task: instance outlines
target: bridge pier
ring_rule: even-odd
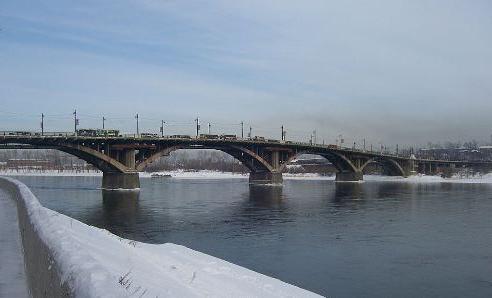
[[[280,172],[250,172],[249,177],[249,183],[252,184],[282,184],[283,180],[282,173]]]
[[[138,173],[124,173],[104,172],[102,182],[102,188],[108,190],[126,190],[139,189],[140,187],[139,177]]]
[[[363,179],[363,175],[362,171],[355,171],[353,172],[338,172],[336,175],[336,177],[335,181],[338,182],[355,182],[362,181]]]

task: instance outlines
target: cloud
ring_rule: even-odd
[[[488,139],[487,113],[492,107],[490,78],[492,74],[492,21],[488,16],[491,6],[488,1],[311,1],[307,2],[287,1],[145,1],[92,2],[78,3],[68,6],[63,0],[34,5],[21,1],[7,1],[1,56],[11,69],[0,71],[1,79],[10,86],[0,91],[8,99],[4,108],[17,111],[23,107],[17,103],[32,103],[34,96],[51,98],[52,102],[59,101],[54,109],[66,110],[75,105],[90,111],[97,104],[97,110],[116,114],[130,114],[138,110],[151,116],[188,119],[198,114],[211,121],[230,123],[246,120],[266,133],[276,135],[279,125],[284,125],[301,138],[307,138],[313,129],[332,143],[340,132],[352,139],[370,138],[378,142],[415,144],[434,139],[479,138]]]

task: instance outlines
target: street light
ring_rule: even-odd
[[[77,136],[77,127],[79,124],[79,119],[77,117],[77,113],[76,108],[73,113],[74,117],[74,128],[75,136]]]
[[[240,125],[241,123],[241,138],[244,138],[244,121],[241,121]]]
[[[42,112],[41,117],[41,134],[43,137],[44,133],[44,115]]]
[[[139,115],[138,112],[135,116],[136,121],[136,125],[137,137],[139,137]]]
[[[198,139],[200,128],[199,118],[198,117],[195,119],[196,125],[196,136]]]
[[[160,126],[161,137],[164,137],[164,124],[167,123],[163,120],[161,120],[161,128]]]

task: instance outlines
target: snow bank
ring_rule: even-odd
[[[0,169],[0,175],[7,176],[85,176],[91,176],[89,177],[96,176],[102,176],[102,172],[98,171],[72,171],[68,170],[66,171],[50,170],[45,170],[41,171],[37,170],[25,169],[16,170],[10,169]]]
[[[175,170],[171,171],[163,171],[151,173],[139,173],[139,176],[145,178],[149,177],[155,173],[167,175],[171,175],[173,178],[186,179],[219,179],[242,178],[248,178],[248,174],[227,172],[223,172],[207,170],[194,171]]]
[[[467,176],[462,176],[456,175],[450,178],[444,178],[440,176],[435,176],[419,174],[418,175],[410,176],[406,178],[398,176],[390,176],[368,175],[364,175],[364,181],[375,181],[394,182],[417,183],[475,183],[486,183],[484,184],[492,183],[492,173],[483,175]]]
[[[443,178],[439,176],[432,176],[420,174],[406,178],[397,176],[364,175],[364,181],[378,181],[395,182],[418,183],[492,183],[492,173],[488,174],[471,176],[461,176],[458,174],[450,178]],[[213,171],[209,170],[194,171],[174,170],[170,171],[154,172],[161,174],[170,175],[176,179],[230,179],[232,178],[245,179],[249,178],[249,174]],[[44,172],[28,170],[17,171],[11,170],[0,171],[0,175],[14,176],[102,176],[102,172],[94,171],[89,172],[53,171],[44,171]],[[283,173],[284,180],[321,180],[334,181],[336,176],[325,176],[314,173]],[[140,178],[150,178],[153,173],[148,173],[144,172],[139,174]]]
[[[175,244],[152,245],[121,238],[114,235],[105,230],[92,227],[42,206],[37,199],[25,185],[11,178],[0,178],[0,187],[9,189],[17,201],[28,274],[33,292],[33,296],[118,297],[266,297],[320,297],[313,293],[222,260]]]

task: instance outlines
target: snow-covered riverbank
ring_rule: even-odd
[[[461,176],[458,174],[450,178],[443,178],[439,176],[416,175],[405,178],[396,176],[397,177],[374,175],[364,175],[364,181],[375,181],[402,182],[411,183],[492,183],[492,173],[488,174],[471,176]],[[172,170],[174,171],[164,171],[156,173],[167,175],[171,175],[172,178],[183,179],[229,179],[233,178],[244,179],[248,179],[248,174],[240,173],[222,172],[206,170],[198,171]],[[102,172],[96,171],[85,172],[65,171],[55,171],[9,170],[0,171],[0,176],[68,176],[95,177],[102,176]],[[335,176],[324,176],[313,173],[304,173],[296,174],[284,173],[282,177],[286,180],[326,180],[331,181],[335,180]],[[142,178],[150,178],[153,173],[143,172],[138,175]]]
[[[25,185],[11,178],[0,178],[0,186],[13,189],[19,208],[23,208],[24,223],[29,225],[44,249],[48,251],[49,261],[46,266],[35,266],[36,270],[43,270],[47,272],[36,272],[35,276],[46,276],[57,270],[63,289],[67,288],[77,297],[243,297],[320,297],[316,294],[214,257],[171,243],[155,245],[138,242],[118,237],[105,230],[90,226],[42,206],[37,199]],[[36,248],[40,244],[35,243]]]

